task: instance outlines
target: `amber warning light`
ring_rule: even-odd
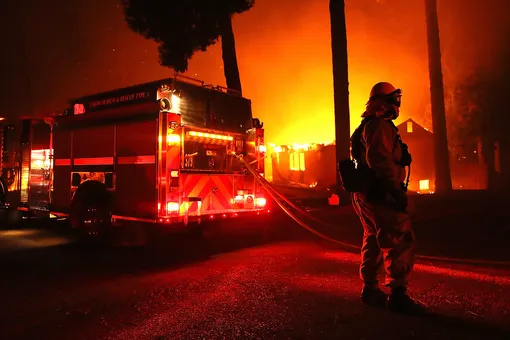
[[[85,106],[82,104],[75,104],[74,107],[74,115],[80,115],[85,113]]]

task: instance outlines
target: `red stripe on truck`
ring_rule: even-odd
[[[91,158],[75,158],[74,161],[74,165],[113,165],[113,157],[95,157]]]
[[[134,156],[118,157],[118,159],[117,163],[120,164],[155,164],[156,160],[156,156],[154,155],[145,155],[141,156]]]
[[[54,161],[54,165],[57,166],[70,166],[71,164],[71,159],[55,159]]]

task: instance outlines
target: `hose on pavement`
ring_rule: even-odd
[[[319,219],[311,215],[293,203],[287,198],[281,194],[257,171],[244,159],[242,155],[235,155],[265,190],[276,204],[281,208],[283,212],[289,216],[293,220],[302,227],[311,233],[327,241],[354,250],[361,251],[361,247],[350,243],[341,241],[326,235],[318,231],[305,222],[289,209],[290,207],[303,216],[324,226],[333,228],[336,227]],[[474,265],[485,265],[510,266],[510,262],[506,261],[478,260],[432,256],[417,255],[416,258],[422,260],[432,261],[451,262]],[[289,207],[285,206],[286,203]]]

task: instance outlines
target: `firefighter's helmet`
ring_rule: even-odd
[[[387,82],[379,82],[372,87],[370,94],[370,98],[377,97],[385,95],[388,95],[397,90],[396,89],[396,88],[391,84]]]
[[[402,90],[396,88],[391,84],[387,82],[379,82],[372,87],[370,94],[370,99],[374,99],[379,97],[400,98],[402,95]]]
[[[383,98],[387,100],[391,104],[400,107],[402,92],[402,90],[396,88],[391,84],[387,82],[379,82],[372,87],[370,94],[370,100],[378,98]]]
[[[388,82],[379,82],[373,86],[370,92],[370,96],[369,101],[367,104],[368,105],[373,102],[378,100],[382,100],[387,104],[391,105],[392,109],[392,119],[396,119],[399,115],[399,110],[401,103],[402,92],[401,89],[398,89]]]

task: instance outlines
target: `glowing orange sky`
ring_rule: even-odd
[[[294,6],[296,1],[283,1],[277,10],[271,8],[273,2],[269,0],[259,0],[251,11],[235,18],[234,22],[244,95],[252,99],[254,114],[266,123],[267,140],[276,144],[297,143],[330,142],[334,140],[333,92],[328,0],[306,2],[306,6]],[[347,16],[349,51],[351,130],[355,128],[359,123],[371,86],[381,80],[389,81],[404,89],[405,94],[402,118],[419,117],[424,108],[424,102],[428,101],[428,73],[426,56],[418,59],[406,46],[392,46],[378,37],[371,38],[370,34],[374,27],[364,18],[362,13],[348,9]],[[209,54],[197,55],[191,63],[191,68],[198,77],[202,74],[223,83],[220,54],[216,46],[212,52],[214,56]],[[215,71],[202,67],[212,58],[217,66]],[[425,22],[423,24],[422,48],[426,49],[424,32]]]
[[[234,28],[244,96],[252,100],[254,115],[265,123],[267,141],[278,144],[293,143],[331,142],[334,138],[332,71],[328,0],[299,1],[295,0],[257,0],[253,9],[234,18]],[[40,115],[63,109],[69,98],[131,85],[171,76],[171,70],[158,66],[157,45],[128,30],[118,1],[94,0],[72,3],[59,0],[48,0],[53,6],[35,0],[30,5],[31,11],[20,12],[30,33],[37,28],[38,35],[28,34],[27,47],[29,51],[28,65],[32,89],[29,97],[33,99],[34,113]],[[423,0],[346,0],[349,55],[351,130],[357,125],[372,85],[380,80],[389,81],[404,91],[401,120],[411,117],[430,129],[428,67]],[[503,9],[487,13],[487,6],[476,0],[438,0],[445,78],[454,70],[458,75],[483,63],[489,65],[497,51],[478,43],[500,45],[496,32],[507,22]],[[8,91],[0,96],[0,111],[13,115],[27,114],[27,91],[22,72],[24,67],[17,38],[6,35],[3,39],[6,51],[1,58],[11,58],[0,64],[2,75],[0,82]],[[188,74],[212,84],[225,84],[220,50],[217,44],[204,53],[199,53],[192,59]],[[452,9],[455,3],[472,8],[460,14]],[[0,25],[13,25],[6,19]]]

